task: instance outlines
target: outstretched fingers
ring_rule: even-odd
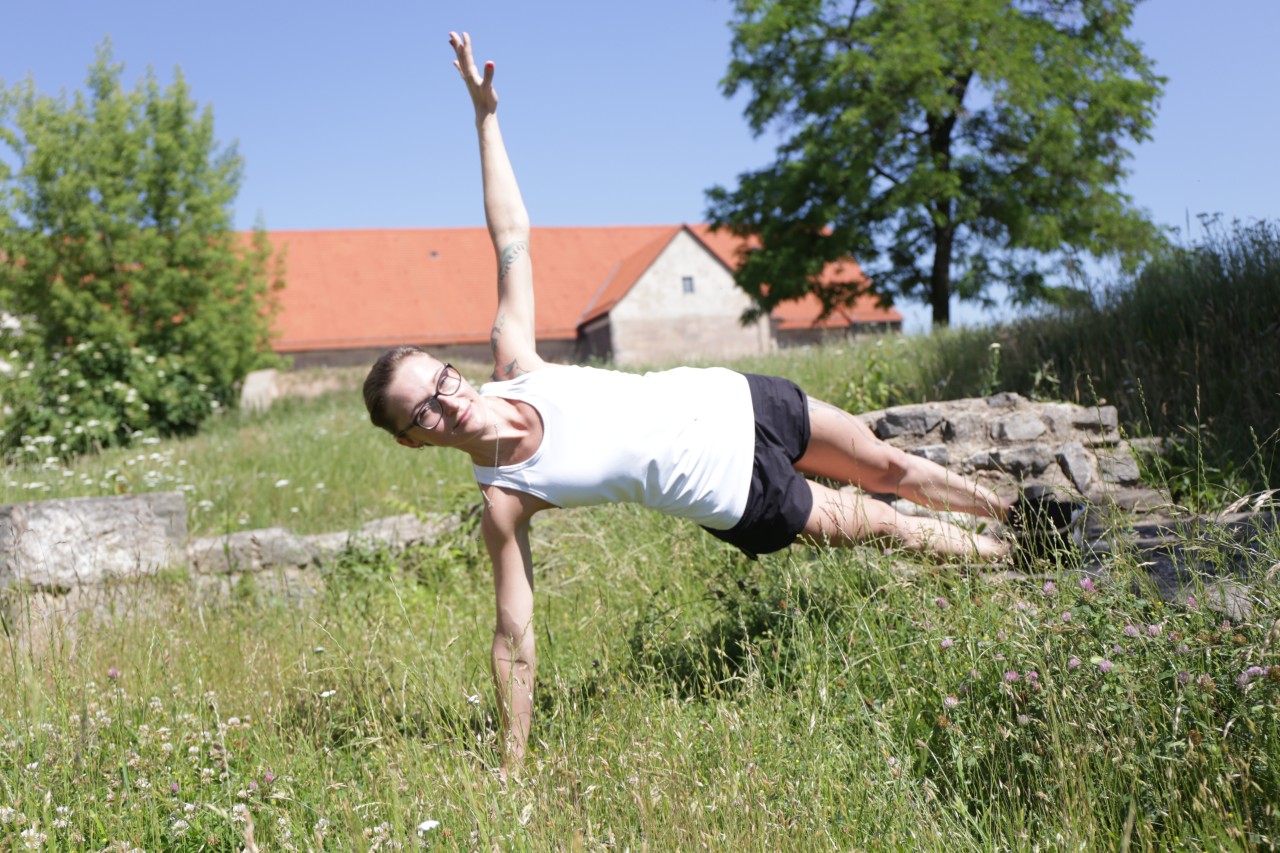
[[[460,36],[457,32],[449,32],[449,43],[455,50],[456,58],[453,63],[466,85],[477,108],[490,112],[496,108],[497,97],[493,87],[495,64],[491,61],[485,63],[483,75],[475,63],[470,35],[464,31]]]

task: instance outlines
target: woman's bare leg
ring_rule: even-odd
[[[806,453],[794,466],[802,473],[850,484],[873,493],[893,493],[930,508],[1004,520],[1012,503],[972,480],[924,458],[907,453],[878,439],[858,417],[828,404],[810,397],[809,406],[812,435]]]
[[[892,506],[854,490],[838,491],[817,483],[809,482],[815,503],[802,535],[815,541],[845,546],[887,538],[910,550],[964,558],[991,561],[999,560],[1009,553],[1009,545],[992,537],[967,531],[955,525],[936,519],[899,514]]]

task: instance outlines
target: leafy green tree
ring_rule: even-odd
[[[87,93],[41,95],[31,79],[0,92],[0,139],[8,149],[11,167],[0,173],[0,305],[25,318],[42,337],[46,354],[92,341],[181,358],[187,369],[204,378],[215,395],[226,401],[246,373],[270,359],[271,322],[281,281],[272,268],[265,233],[259,228],[248,241],[232,231],[232,204],[239,188],[244,163],[234,147],[216,143],[211,109],[198,109],[179,70],[165,89],[150,70],[133,91],[121,86],[122,65],[114,63],[107,43],[88,73]]]
[[[1020,303],[1077,299],[1081,292],[1054,281],[1072,280],[1083,255],[1116,259],[1131,270],[1163,239],[1161,233],[1119,188],[1129,154],[1124,145],[1147,138],[1164,80],[1127,34],[1136,0],[735,0],[733,57],[722,85],[727,96],[747,90],[746,119],[757,136],[772,128],[783,138],[772,166],[740,175],[737,188],[713,187],[708,193],[711,223],[759,240],[759,248],[746,254],[737,279],[762,310],[814,290],[828,307],[848,301],[868,285],[856,279],[820,286],[817,279],[827,262],[854,257],[863,265],[883,299],[899,295],[928,300],[935,325],[948,324],[950,295],[989,302],[988,286],[999,280]]]

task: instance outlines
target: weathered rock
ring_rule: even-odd
[[[307,567],[315,564],[315,556],[304,539],[284,528],[276,527],[231,533],[221,536],[194,539],[187,550],[192,571],[207,574],[257,572],[272,568]]]
[[[913,448],[908,451],[914,455],[920,456],[938,464],[945,466],[948,464],[949,458],[947,447],[945,444],[934,444]]]
[[[104,624],[128,618],[145,618],[172,605],[171,590],[151,576],[130,578],[115,582],[71,587],[55,590],[48,588],[24,591],[14,588],[0,591],[0,612],[5,630],[29,651],[39,654],[46,650],[73,647],[86,633]]]
[[[993,458],[994,449],[982,449],[964,458],[963,463],[971,469],[986,470],[996,467]]]
[[[1018,394],[1013,392],[1001,392],[982,399],[989,408],[994,409],[1001,409],[1014,408],[1026,402],[1025,398]]]
[[[420,517],[413,514],[406,514],[375,520],[364,525],[356,532],[355,537],[360,540],[401,548],[413,545],[434,542],[441,534],[456,528],[459,520],[454,516],[437,513],[427,513]]]
[[[326,560],[342,552],[347,548],[350,541],[350,534],[346,531],[339,531],[330,533],[316,534],[302,537],[312,554],[322,563]]]
[[[1138,486],[1130,488],[1107,487],[1099,496],[1110,504],[1119,509],[1135,513],[1148,513],[1157,511],[1167,507],[1171,504],[1171,499],[1168,495],[1144,486]]]
[[[875,422],[873,428],[878,437],[883,439],[901,436],[924,436],[941,423],[942,417],[934,410],[911,406],[888,409]]]
[[[1101,477],[1105,482],[1128,486],[1135,484],[1140,481],[1140,472],[1136,461],[1127,446],[1122,447],[1102,449],[1097,452],[1097,461]]]
[[[966,411],[952,411],[947,413],[943,425],[943,439],[950,444],[963,444],[986,441],[988,437],[989,414]]]
[[[992,396],[901,407],[863,414],[862,419],[883,440],[910,453],[928,458],[975,478],[983,485],[1007,495],[1020,488],[1038,486],[1065,489],[1098,503],[1124,502],[1124,506],[1158,507],[1169,501],[1161,492],[1142,486],[1127,444],[1119,433],[1116,409],[1112,406],[1081,406],[1062,402],[1046,403],[1032,401],[1012,392]]]
[[[1012,475],[1022,482],[1043,473],[1056,462],[1046,448],[1034,445],[1027,445],[1019,447],[1000,448],[991,455],[992,461],[996,468]]]
[[[1081,495],[1090,495],[1094,483],[1093,468],[1089,456],[1080,442],[1069,442],[1059,447],[1055,458],[1065,474]]]
[[[0,585],[54,591],[148,574],[184,562],[186,533],[185,501],[182,493],[168,492],[110,497],[55,500],[0,506]]]
[[[221,536],[193,539],[188,548],[188,559],[193,571],[202,574],[232,574],[261,572],[267,570],[300,570],[313,568],[356,543],[372,544],[398,549],[434,541],[444,532],[456,526],[455,517],[439,514],[429,514],[421,518],[410,513],[369,522],[353,532],[336,532],[303,537],[280,527],[235,532]]]
[[[1021,411],[1000,418],[991,425],[990,432],[993,439],[1004,442],[1025,442],[1034,440],[1046,432],[1047,428],[1044,422],[1036,413]]]

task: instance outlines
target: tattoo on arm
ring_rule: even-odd
[[[512,379],[528,371],[518,365],[518,360],[514,359],[500,368],[503,378],[508,379]]]
[[[527,253],[529,244],[525,241],[517,241],[507,246],[501,251],[499,261],[499,273],[498,277],[499,283],[504,282],[511,268],[517,259]]]
[[[491,349],[496,360],[497,353],[498,341],[503,327],[506,321],[506,317],[504,312],[500,312],[497,317],[491,330],[490,339]]]

